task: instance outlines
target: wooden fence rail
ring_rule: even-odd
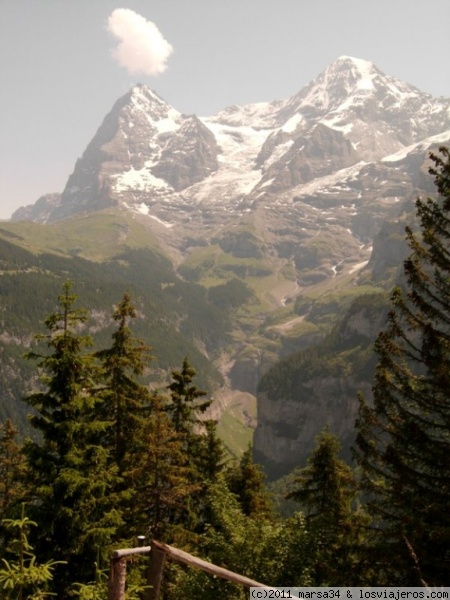
[[[149,587],[146,594],[146,600],[158,600],[162,581],[165,561],[167,556],[174,560],[201,570],[218,577],[246,587],[260,587],[271,589],[270,587],[224,568],[215,565],[169,545],[153,540],[151,546],[139,547],[115,551],[112,556],[110,565],[109,588],[109,600],[125,600],[126,580],[126,561],[128,556],[136,554],[150,554],[149,566],[147,576],[147,583]]]

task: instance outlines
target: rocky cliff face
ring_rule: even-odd
[[[355,301],[337,331],[314,348],[292,355],[276,364],[262,379],[258,395],[258,423],[254,438],[254,459],[263,465],[271,480],[286,474],[298,466],[304,466],[314,446],[316,436],[327,426],[340,438],[348,457],[354,438],[354,425],[358,407],[357,396],[360,391],[370,400],[371,394],[371,384],[375,363],[372,346],[378,331],[382,328],[386,313],[386,305],[384,296],[369,296]]]
[[[61,202],[61,193],[48,193],[41,197],[33,204],[20,208],[14,213],[13,220],[19,221],[23,221],[27,220],[37,222],[44,222],[48,219],[48,215],[55,209],[59,207]]]
[[[138,85],[122,98],[118,100],[111,111],[106,117],[82,156],[77,162],[62,194],[60,206],[49,215],[49,220],[58,220],[82,212],[97,210],[113,205],[130,202],[130,206],[137,204],[146,186],[146,192],[154,187],[163,190],[167,187],[167,182],[152,175],[151,167],[156,158],[160,157],[165,138],[169,132],[179,128],[183,120],[182,116],[167,104],[156,94],[144,86]]]
[[[213,134],[195,115],[185,119],[182,125],[168,140],[161,153],[159,161],[151,168],[153,175],[164,180],[177,192],[189,187],[203,180],[218,169],[218,162],[217,157],[220,151]]]
[[[305,387],[305,391],[309,396],[309,402],[281,399],[276,403],[263,393],[258,395],[258,424],[255,431],[253,444],[254,448],[254,460],[263,466],[269,479],[274,480],[289,473],[296,468],[306,466],[306,461],[315,445],[316,438],[326,426],[341,440],[347,459],[350,454],[349,449],[354,440],[354,424],[357,412],[357,393],[362,392],[366,397],[370,397],[371,389],[367,382],[358,385],[352,378],[340,377],[323,377],[316,379],[312,378]]]

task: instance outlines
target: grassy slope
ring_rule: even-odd
[[[110,259],[126,248],[149,248],[153,250],[158,250],[159,246],[156,240],[146,228],[129,212],[119,212],[112,210],[106,210],[98,212],[77,216],[69,220],[48,224],[40,224],[27,221],[15,222],[5,222],[0,224],[0,236],[11,241],[29,251],[36,254],[45,253],[51,253],[61,256],[76,256],[98,262]]]

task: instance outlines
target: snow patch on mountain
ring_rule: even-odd
[[[214,135],[221,152],[218,156],[219,169],[201,182],[191,187],[187,194],[199,202],[219,202],[223,200],[241,199],[243,195],[249,194],[254,187],[260,180],[262,176],[261,170],[255,168],[255,160],[262,146],[273,129],[259,129],[245,125],[237,126],[217,122],[216,118],[203,118],[202,121]]]
[[[450,130],[449,130],[437,135],[429,137],[415,144],[410,145],[397,152],[382,158],[381,161],[386,163],[393,162],[398,162],[406,158],[410,154],[416,152],[422,152],[431,146],[437,144],[446,144],[450,143]]]
[[[287,120],[285,124],[281,127],[281,131],[283,131],[289,133],[293,133],[296,129],[299,123],[301,123],[304,119],[303,115],[299,113],[297,113]]]
[[[171,108],[168,113],[166,117],[157,121],[156,124],[159,133],[164,133],[177,130],[181,125],[181,116],[179,112],[172,108]]]
[[[346,168],[344,168],[329,175],[317,178],[305,184],[296,187],[291,190],[296,196],[301,197],[309,196],[328,190],[333,187],[339,185],[341,190],[344,183],[356,179],[360,171],[367,163],[363,161],[361,161],[356,164]]]
[[[226,108],[212,117],[203,117],[202,120],[207,121],[214,121],[223,125],[238,126],[248,126],[260,129],[271,129],[276,127],[278,122],[278,114],[286,105],[286,100],[277,100],[272,102],[264,102],[254,103],[243,106],[232,105]]]
[[[353,123],[351,122],[346,123],[342,123],[342,116],[336,115],[331,118],[322,119],[320,122],[329,127],[338,131],[340,131],[345,134],[350,132],[353,128]]]
[[[130,109],[132,114],[138,112],[144,115],[148,123],[151,127],[156,129],[158,133],[163,133],[177,130],[182,123],[183,118],[180,112],[169,105],[160,97],[155,92],[140,83],[132,88],[130,96]]]
[[[367,265],[369,261],[367,260],[361,262],[356,264],[349,270],[349,274],[352,274],[359,270],[360,270]]]
[[[161,219],[154,215],[149,214],[147,213],[149,217],[162,225],[166,228],[170,229],[170,228],[174,227],[174,224],[172,223],[167,222]]]
[[[143,169],[136,170],[133,168],[115,176],[115,189],[118,193],[126,191],[135,190],[143,191],[153,188],[168,190],[174,190],[167,182],[160,178],[154,176],[146,165]]]

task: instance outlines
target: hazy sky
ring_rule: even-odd
[[[32,203],[45,193],[62,190],[76,162],[116,100],[138,82],[146,83],[179,111],[204,116],[212,114],[231,104],[240,104],[284,98],[296,93],[336,58],[344,54],[372,61],[383,71],[434,95],[450,96],[450,0],[38,0],[0,0],[0,218],[8,218],[17,207]]]

